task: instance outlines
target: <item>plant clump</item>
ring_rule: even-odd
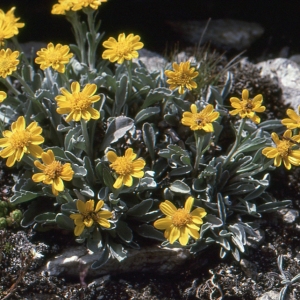
[[[295,168],[300,165],[298,129],[285,129],[291,122],[265,118],[267,95],[251,93],[245,85],[241,92],[229,97],[234,77],[228,68],[222,73],[223,85],[219,83],[220,76],[207,79],[206,68],[212,70],[207,61],[173,61],[166,65],[163,71],[150,71],[138,58],[140,49],[144,48],[143,38],[132,33],[120,33],[118,38],[110,37],[100,44],[103,38],[97,16],[106,1],[60,0],[52,7],[52,14],[65,17],[73,28],[76,44],[67,45],[48,43],[47,47],[37,51],[34,62],[29,62],[21,50],[16,38],[12,40],[18,52],[7,47],[8,38],[4,38],[0,55],[0,72],[1,96],[0,115],[1,123],[0,156],[6,160],[7,167],[19,169],[10,203],[26,208],[20,224],[25,228],[32,226],[36,230],[50,230],[53,226],[67,230],[77,243],[83,243],[91,251],[99,253],[98,260],[93,263],[92,268],[99,268],[112,257],[122,262],[126,257],[128,248],[142,248],[141,240],[154,240],[161,243],[162,247],[185,247],[197,255],[212,245],[218,245],[221,259],[230,254],[238,261],[248,253],[248,238],[258,236],[259,221],[265,215],[291,205],[291,199],[275,199],[269,191],[271,171],[278,167]],[[295,121],[295,113],[288,111],[288,115]],[[15,32],[16,22],[8,24]]]

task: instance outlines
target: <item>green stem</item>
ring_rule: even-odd
[[[85,141],[85,151],[90,158],[92,162],[93,161],[92,152],[92,145],[90,144],[90,140],[87,127],[87,121],[86,121],[82,119],[81,120],[82,133]]]
[[[198,168],[200,160],[202,156],[202,149],[203,145],[204,137],[200,135],[196,130],[194,134],[195,135],[196,145],[196,155],[194,167],[194,175],[196,175]]]
[[[9,91],[13,92],[15,96],[17,96],[21,94],[12,84],[9,78],[10,77],[6,77],[4,80],[4,78],[0,78],[0,81],[6,86]]]
[[[238,147],[239,146],[242,135],[242,133],[246,120],[246,118],[243,118],[241,121],[237,134],[234,145],[232,147],[224,162],[223,167],[230,161]]]
[[[25,91],[30,97],[34,98],[35,96],[35,95],[31,88],[21,76],[16,72],[15,71],[12,75],[19,80],[19,81],[23,87]]]
[[[128,61],[126,61],[126,65],[128,73],[128,95],[127,99],[130,99],[130,97],[132,90],[132,60]]]
[[[22,57],[24,61],[25,64],[27,65],[31,65],[28,60],[24,52],[17,39],[16,36],[13,36],[11,39],[13,43],[14,44],[16,49],[21,53],[23,53]]]
[[[89,46],[88,53],[88,61],[90,70],[93,70],[95,67],[95,63],[96,45],[96,37],[97,33],[95,30],[95,26],[94,11],[92,10],[88,10],[86,11],[88,23],[90,33],[92,37],[91,43],[88,43],[88,48]]]
[[[63,85],[65,85],[68,90],[72,89],[71,88],[70,83],[65,73],[59,73],[60,78],[61,77]]]

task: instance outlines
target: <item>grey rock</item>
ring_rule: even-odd
[[[241,268],[247,277],[252,278],[250,279],[256,280],[257,276],[257,266],[253,263],[249,261],[246,259],[241,259],[240,264]]]
[[[279,292],[271,291],[265,293],[260,297],[256,298],[256,300],[278,300],[279,298]]]
[[[283,209],[279,210],[279,212],[282,216],[283,221],[290,224],[294,223],[299,216],[299,211],[294,209]]]
[[[172,29],[179,34],[181,38],[192,44],[198,44],[200,40],[202,44],[209,42],[220,48],[242,50],[248,48],[253,42],[263,34],[264,30],[262,26],[257,23],[243,21],[231,19],[220,19],[218,20],[211,20],[207,26],[208,21],[192,21],[172,22],[168,22]],[[200,39],[203,34],[202,40]]]
[[[162,56],[157,53],[145,49],[141,49],[140,51],[139,49],[139,57],[135,59],[132,60],[135,62],[137,62],[139,60],[143,62],[146,66],[149,72],[159,71],[163,70],[167,63],[167,60]]]
[[[258,63],[256,66],[261,69],[261,76],[269,76],[275,81],[276,81],[282,90],[282,96],[284,100],[288,103],[297,111],[300,103],[300,68],[297,63],[291,60],[283,58],[274,59]]]
[[[170,249],[157,246],[149,247],[144,247],[141,249],[128,249],[127,254],[127,258],[120,262],[112,258],[111,257],[105,265],[98,269],[92,269],[90,268],[93,262],[99,257],[99,253],[89,253],[87,249],[83,246],[76,246],[64,250],[64,252],[49,261],[46,266],[41,271],[46,272],[50,275],[55,276],[77,276],[77,277],[85,272],[85,276],[97,277],[109,274],[118,274],[137,271],[140,272],[155,272],[158,274],[165,274],[175,270],[187,262],[193,255],[186,249],[174,248]]]

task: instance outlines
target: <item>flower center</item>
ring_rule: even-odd
[[[58,161],[54,161],[49,165],[47,165],[44,171],[44,173],[50,177],[52,179],[58,178],[60,176],[63,169],[62,163]]]
[[[132,161],[123,156],[124,157],[118,157],[110,166],[111,168],[115,170],[117,174],[122,175],[130,174],[133,172],[133,168]]]
[[[278,145],[277,143],[277,149],[281,157],[285,157],[289,155],[291,146],[292,146],[290,142],[287,140],[282,140],[284,141],[280,141]]]
[[[27,146],[30,142],[31,137],[31,133],[29,131],[23,130],[25,131],[17,131],[13,132],[13,133],[9,139],[9,141],[12,147],[15,149],[23,148]]]
[[[0,60],[0,69],[5,70],[9,69],[11,67],[10,62],[10,61],[6,59],[7,60]]]
[[[73,94],[73,97],[70,104],[73,110],[77,110],[81,111],[86,110],[89,106],[90,108],[91,103],[89,99],[89,98],[84,95],[81,94],[83,93],[79,93],[77,94]]]
[[[118,54],[118,56],[124,56],[131,52],[132,50],[130,46],[127,41],[121,41],[123,42],[118,42],[116,51]]]
[[[201,112],[199,113],[193,114],[193,120],[197,125],[201,125],[205,126],[208,121],[208,123],[210,122],[208,117],[206,116]]]
[[[52,51],[50,52],[49,52],[47,57],[49,61],[53,63],[57,63],[61,60],[61,56],[60,53],[59,53],[56,51]]]
[[[252,100],[246,100],[242,101],[244,102],[243,104],[245,112],[248,113],[252,112],[253,106]]]
[[[86,227],[91,227],[93,225],[93,221],[94,221],[91,214],[88,214],[84,216],[83,222]]]
[[[187,212],[184,208],[180,209],[179,209],[173,214],[172,219],[172,224],[176,227],[182,227],[192,222],[192,218],[191,214]]]
[[[177,73],[176,81],[177,81],[179,85],[183,85],[183,86],[187,84],[187,82],[188,84],[190,80],[190,76],[188,74],[181,72],[179,73]]]

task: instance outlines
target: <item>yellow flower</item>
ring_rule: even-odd
[[[290,109],[287,109],[287,114],[289,117],[282,120],[281,123],[289,129],[291,129],[300,128],[300,104],[298,107],[298,115],[294,110]]]
[[[44,142],[44,138],[40,135],[42,132],[42,128],[37,125],[37,122],[33,122],[29,124],[27,128],[26,127],[24,116],[20,116],[17,121],[12,123],[11,127],[11,131],[5,130],[3,133],[4,138],[0,138],[0,147],[6,148],[1,150],[0,155],[3,158],[8,158],[5,164],[9,167],[12,167],[16,161],[20,161],[25,153],[33,155],[35,157],[41,157],[42,152],[43,152],[42,148],[38,145]]]
[[[35,60],[36,63],[42,65],[39,67],[43,70],[44,70],[49,67],[51,67],[58,72],[63,73],[65,72],[65,65],[71,60],[69,59],[73,57],[73,53],[69,53],[70,49],[68,45],[64,45],[58,44],[55,47],[53,43],[48,43],[47,48],[43,48],[39,51],[36,52],[38,56]]]
[[[4,41],[5,40],[10,38],[14,36],[14,30],[13,26],[12,26],[3,19],[0,18],[0,46],[3,46],[5,44]]]
[[[288,170],[291,169],[291,165],[298,166],[300,165],[300,150],[292,150],[293,146],[300,142],[300,135],[292,136],[292,130],[286,130],[283,135],[281,141],[277,134],[273,132],[271,135],[276,147],[267,147],[262,150],[262,154],[269,158],[274,158],[274,166],[279,167],[283,161],[284,165]]]
[[[241,100],[235,97],[231,97],[230,99],[231,105],[235,109],[229,112],[232,116],[233,115],[239,114],[241,118],[245,118],[246,117],[250,119],[255,123],[260,123],[260,118],[254,113],[259,112],[264,112],[266,108],[264,107],[266,106],[261,106],[263,99],[262,95],[260,94],[256,95],[253,99],[253,100],[249,99],[249,91],[245,88],[242,92],[242,98]]]
[[[19,33],[19,28],[23,28],[25,25],[25,23],[18,23],[18,20],[20,20],[20,18],[16,18],[14,14],[16,7],[12,7],[5,15],[1,9],[0,12],[0,19],[4,19],[9,25],[10,26],[11,26],[15,36],[16,35]]]
[[[0,77],[6,78],[7,76],[12,74],[12,72],[16,70],[19,63],[19,60],[16,58],[19,56],[19,52],[17,51],[12,52],[12,50],[8,48],[8,49],[5,50],[3,49],[0,50]]]
[[[107,0],[77,0],[74,4],[72,8],[73,11],[76,11],[88,6],[95,10],[102,4],[100,3],[107,2]]]
[[[144,176],[144,172],[142,170],[146,164],[144,160],[141,158],[136,159],[137,154],[133,153],[133,148],[129,148],[125,151],[125,155],[118,157],[114,151],[108,151],[106,155],[110,163],[111,161],[110,167],[115,171],[117,175],[119,175],[116,181],[113,186],[116,190],[117,189],[121,188],[122,184],[129,187],[133,184],[133,177],[137,178],[141,178]]]
[[[144,45],[140,40],[140,36],[131,34],[129,34],[126,38],[124,33],[120,33],[118,37],[118,41],[117,42],[115,38],[111,37],[106,41],[102,44],[105,48],[109,48],[109,50],[105,50],[102,55],[102,59],[107,59],[111,62],[113,62],[117,61],[117,63],[122,64],[124,61],[124,59],[129,60],[131,60],[138,57],[138,52],[135,50],[140,50]]]
[[[65,15],[66,13],[66,11],[70,11],[70,10],[73,6],[73,5],[76,0],[58,0],[59,3],[58,4],[54,4],[52,8],[51,13],[57,15]]]
[[[77,203],[76,203],[79,213],[71,214],[70,218],[74,220],[75,226],[74,232],[75,236],[80,236],[82,233],[85,227],[91,227],[94,223],[98,223],[101,226],[105,228],[110,228],[111,224],[106,220],[112,217],[112,213],[108,210],[104,210],[100,211],[104,204],[104,200],[100,200],[97,204],[94,210],[94,200],[88,200],[86,203],[81,200],[77,200]]]
[[[195,240],[199,239],[199,234],[200,226],[203,222],[202,218],[206,216],[207,212],[202,208],[198,207],[191,212],[192,207],[194,202],[194,198],[190,196],[186,201],[184,208],[177,209],[171,201],[167,200],[159,205],[160,209],[166,216],[165,218],[161,218],[154,222],[154,227],[160,230],[165,230],[164,236],[172,245],[178,238],[181,245],[185,246],[188,242],[190,236],[192,236]]]
[[[7,97],[7,96],[6,92],[2,91],[0,91],[0,103],[2,103]]]
[[[170,78],[167,81],[168,84],[170,84],[170,89],[173,90],[178,87],[179,94],[183,94],[184,93],[184,89],[185,87],[190,90],[191,90],[198,87],[197,86],[196,82],[191,79],[193,79],[197,77],[199,73],[195,71],[195,68],[190,68],[190,62],[189,61],[185,62],[181,62],[179,65],[175,62],[172,64],[174,71],[168,70],[165,71],[165,75]]]
[[[92,118],[93,119],[100,119],[100,113],[96,109],[92,108],[92,103],[96,102],[100,100],[100,96],[95,94],[97,90],[96,84],[88,84],[84,87],[82,91],[80,91],[80,86],[79,82],[72,82],[71,87],[71,93],[64,88],[59,89],[63,95],[59,95],[55,97],[58,105],[57,112],[60,114],[68,114],[66,118],[66,122],[70,122],[71,120],[78,121],[84,119],[88,121]]]
[[[183,113],[183,117],[181,121],[182,124],[186,126],[190,126],[191,131],[192,130],[200,130],[202,129],[207,132],[212,132],[214,131],[212,123],[214,121],[219,118],[219,112],[216,112],[211,104],[208,104],[203,110],[198,113],[197,110],[197,106],[193,103],[191,106],[191,112],[185,112]]]
[[[54,154],[52,150],[48,150],[47,152],[42,152],[41,156],[43,164],[38,160],[34,161],[34,165],[39,169],[42,170],[42,173],[37,173],[32,176],[32,180],[35,182],[42,182],[45,184],[52,185],[52,193],[57,197],[58,193],[64,190],[64,185],[63,180],[67,181],[71,181],[73,177],[74,173],[71,167],[70,163],[63,164],[59,161],[55,160]]]
[[[4,13],[4,11],[0,9],[0,46],[2,45],[3,47],[4,43],[4,40],[10,38],[19,33],[18,29],[24,27],[25,23],[20,23],[16,22],[21,18],[15,18],[14,13],[15,7],[13,7],[6,13]]]

